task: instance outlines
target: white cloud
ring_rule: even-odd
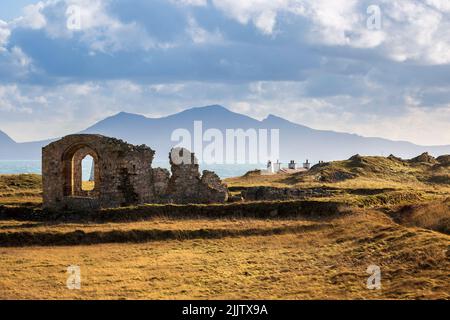
[[[379,46],[385,39],[385,33],[381,30],[369,30],[367,27],[367,20],[370,16],[367,12],[367,7],[362,11],[358,1],[354,0],[336,0],[331,2],[324,0],[318,0],[314,1],[304,1],[305,9],[302,15],[306,18],[311,20],[312,26],[309,38],[311,42],[317,42],[329,45],[349,46],[359,48],[373,48]]]
[[[128,23],[124,23],[109,14],[107,10],[107,6],[110,0],[65,0],[67,7],[72,6],[79,8],[80,16],[80,30],[71,30],[64,28],[64,32],[72,34],[77,33],[81,35],[81,41],[89,45],[92,51],[109,52],[136,50],[148,50],[158,45],[146,32],[139,24],[133,21]],[[54,36],[58,36],[58,31],[54,30],[49,30]],[[57,24],[54,28],[61,28]],[[66,19],[70,17],[65,15]]]
[[[23,8],[23,16],[21,19],[20,24],[24,26],[26,26],[32,29],[40,29],[46,26],[47,22],[45,17],[42,12],[46,4],[45,3],[40,1],[36,4],[29,5]]]
[[[21,48],[17,46],[14,46],[10,48],[2,48],[0,45],[0,79],[2,78],[10,82],[14,80],[16,81],[25,79],[30,73],[30,72],[35,71],[32,60],[29,56],[25,54]]]
[[[277,115],[294,122],[317,129],[353,133],[369,137],[381,137],[386,139],[408,141],[423,145],[450,145],[450,131],[448,127],[450,120],[450,104],[435,108],[428,108],[423,106],[413,105],[408,106],[400,113],[394,112],[390,114],[373,112],[376,110],[358,110],[358,105],[367,103],[368,97],[358,98],[347,96],[324,98],[293,97],[289,90],[278,90],[283,94],[262,98],[258,95],[245,95],[234,101],[229,101],[228,104],[233,111],[240,112],[262,119],[269,113]],[[287,83],[282,84],[276,83],[266,83],[265,86],[273,87],[270,91],[274,92],[280,87],[285,89],[291,86],[292,90],[296,85]]]
[[[181,10],[179,25],[174,30],[177,44],[153,39],[142,24],[133,20],[121,21],[108,6],[109,0],[47,0],[28,7],[21,18],[9,23],[0,21],[0,77],[16,85],[0,86],[0,129],[8,129],[17,140],[46,138],[78,131],[107,116],[120,111],[136,112],[152,116],[166,115],[187,107],[219,103],[258,118],[274,113],[294,121],[317,128],[353,132],[365,135],[408,140],[425,144],[450,143],[448,124],[450,120],[450,85],[445,74],[430,75],[431,68],[421,67],[423,74],[410,68],[412,64],[450,64],[450,0],[428,0],[314,0],[170,0]],[[43,69],[43,81],[63,80],[66,85],[35,86],[20,84],[36,65],[45,68],[49,61],[32,53],[40,50],[39,44],[21,45],[11,34],[15,28],[39,29],[54,41],[64,40],[76,49],[77,57],[100,52],[108,53],[114,63],[99,68],[97,74],[61,70],[62,76],[58,77],[59,70],[49,70],[49,80]],[[282,60],[289,49],[308,48],[316,45],[330,47],[325,50],[311,50],[314,58],[323,62],[317,66],[306,57],[304,64],[290,68],[302,74],[301,81],[269,81],[275,77],[283,79],[295,77],[288,72],[293,60]],[[254,25],[257,32],[267,37],[254,37],[253,30],[245,29],[241,38],[238,28],[227,30],[226,19],[217,23],[202,19],[212,4],[228,17],[244,25]],[[368,4],[380,4],[382,19],[381,30],[369,30],[366,26]],[[69,4],[81,7],[81,30],[71,30],[66,27],[66,9]],[[289,19],[290,27],[300,20],[301,30],[288,29],[293,43],[270,42],[285,31],[280,19]],[[376,63],[362,62],[351,54],[355,51],[341,48],[365,48],[363,54],[372,53]],[[161,58],[148,52],[153,48],[169,48],[181,46]],[[139,60],[130,62],[131,67],[143,65],[142,73],[127,69],[129,54]],[[116,74],[124,80],[108,80],[111,65],[120,69]],[[272,53],[275,63],[257,52],[260,48]],[[143,83],[162,75],[167,83]],[[223,69],[229,83],[220,83],[220,77],[214,78]],[[118,51],[127,51],[123,60],[113,60]],[[441,89],[425,82],[426,77],[443,85]],[[83,60],[80,65],[87,70],[86,64],[104,56]],[[149,78],[143,77],[143,70],[156,71]],[[410,63],[387,63],[377,55],[399,62]],[[402,81],[406,74],[418,77],[410,81]],[[242,79],[267,79],[245,84]],[[258,54],[241,55],[241,49]],[[192,78],[199,82],[184,82],[180,79]],[[164,39],[165,32],[157,35]],[[335,46],[341,47],[336,54]],[[105,78],[103,82],[93,79]],[[210,45],[214,50],[209,54]]]
[[[10,34],[11,34],[11,31],[10,31],[7,23],[1,20],[0,21],[0,53],[5,50],[7,50],[3,47],[7,44]]]
[[[401,62],[410,60],[422,64],[450,64],[450,2],[446,0],[413,0],[409,1],[399,0],[313,0],[212,0],[212,4],[226,15],[243,24],[253,24],[261,33],[277,37],[277,21],[283,17],[282,13],[289,13],[309,22],[309,26],[303,30],[298,30],[299,34],[305,32],[310,43],[373,49],[391,59]],[[80,41],[89,46],[92,53],[99,52],[113,53],[118,51],[147,50],[154,48],[170,48],[180,44],[157,41],[146,32],[145,28],[135,21],[123,22],[107,11],[110,0],[47,0],[25,7],[23,16],[15,20],[12,25],[36,29],[43,29],[53,38],[69,38],[78,33]],[[201,27],[193,17],[188,18],[187,33],[195,44],[214,43],[224,43],[220,30],[207,30]],[[378,5],[381,10],[382,29],[378,30],[368,30],[367,25],[368,14],[366,9],[371,5]],[[69,30],[66,25],[67,21],[66,8],[72,4],[80,8],[81,30]],[[197,7],[209,5],[207,0],[167,0],[176,5]],[[0,22],[0,51],[10,32],[4,22]]]
[[[389,32],[389,36],[384,44],[384,49],[390,57],[397,61],[413,60],[427,64],[445,64],[450,63],[450,34],[448,31],[450,27],[450,18],[444,11],[440,11],[430,7],[420,2],[394,1],[385,4],[386,8],[384,10],[386,17],[385,27]]]
[[[87,82],[85,83],[77,84],[79,83],[69,84],[64,87],[66,91],[73,95],[80,96],[84,96],[96,94],[96,93],[99,89],[100,88],[98,84],[94,84],[93,82]]]
[[[450,12],[450,2],[447,0],[425,0],[425,3],[436,8],[438,10],[444,12]]]
[[[400,116],[393,117],[373,116],[359,117],[359,121],[355,121],[355,115],[352,115],[348,125],[339,125],[340,129],[349,132],[354,132],[374,137],[382,137],[394,140],[409,141],[422,145],[448,145],[450,141],[450,132],[447,127],[450,122],[450,106],[435,109],[431,109],[416,107],[410,107]],[[341,121],[338,117],[335,121]]]
[[[34,29],[43,29],[52,39],[62,38],[69,39],[78,34],[80,41],[88,45],[93,53],[98,52],[105,52],[109,53],[118,51],[141,50],[148,50],[155,47],[170,47],[169,43],[157,43],[148,35],[142,26],[135,22],[124,23],[109,14],[106,8],[111,0],[47,0],[25,7],[23,15],[12,22],[13,26],[18,27]],[[72,18],[72,13],[76,19],[76,27],[69,28],[68,23]],[[67,11],[68,8],[75,8],[77,14]]]
[[[13,58],[14,63],[15,63],[19,66],[24,68],[30,66],[31,62],[31,60],[22,50],[22,49],[16,46],[15,46],[11,49],[11,53]]]
[[[316,0],[312,1],[302,0],[250,0],[246,1],[236,0],[213,0],[214,5],[229,16],[243,24],[253,23],[262,33],[270,35],[274,33],[279,13],[286,12],[302,17],[311,23],[307,35],[309,42],[334,46],[346,46],[358,48],[376,48],[390,58],[396,61],[403,61],[410,60],[425,64],[445,64],[450,63],[450,21],[450,2],[446,0],[376,0],[372,1],[342,0]],[[378,30],[370,30],[366,27],[369,16],[366,9],[371,5],[379,5],[381,12],[382,28]]]
[[[270,34],[272,33],[276,23],[276,12],[272,11],[268,10],[270,11],[265,11],[258,15],[254,21],[255,25],[264,33],[266,34]]]
[[[26,95],[22,93],[17,85],[0,85],[0,112],[18,113],[20,114],[27,113],[31,114],[33,110],[32,105],[36,103],[42,102],[42,99],[35,99]]]
[[[243,24],[253,23],[258,28],[265,34],[272,34],[275,28],[277,15],[279,11],[296,12],[303,12],[303,7],[300,1],[290,0],[248,0],[244,1],[238,0],[213,0],[213,4],[228,15]]]
[[[175,4],[189,6],[206,6],[207,4],[207,0],[168,0],[171,2]]]
[[[215,44],[224,43],[223,37],[218,30],[211,32],[205,29],[200,27],[197,22],[193,17],[189,17],[188,21],[188,25],[187,32],[191,38],[194,43],[199,44]]]
[[[173,94],[182,93],[186,86],[185,84],[177,83],[169,84],[156,84],[148,86],[148,89],[152,92],[159,94]]]

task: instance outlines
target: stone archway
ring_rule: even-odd
[[[63,162],[64,178],[64,196],[75,197],[90,197],[95,198],[99,196],[100,184],[100,170],[98,153],[91,147],[85,144],[79,144],[70,147],[64,152],[62,162]],[[82,161],[87,156],[91,156],[93,159],[95,188],[92,190],[83,190],[82,183]]]

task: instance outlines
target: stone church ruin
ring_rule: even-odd
[[[199,166],[194,154],[186,149],[178,148],[172,150],[169,156],[171,171],[161,168],[152,168],[152,163],[155,151],[145,145],[137,146],[129,144],[121,140],[100,135],[84,134],[76,134],[67,136],[44,147],[42,153],[43,199],[43,206],[47,209],[90,210],[153,203],[222,203],[228,200],[228,190],[226,186],[214,172],[208,171],[199,172]],[[87,190],[83,187],[82,174],[82,161],[88,156],[93,158],[93,190]]]

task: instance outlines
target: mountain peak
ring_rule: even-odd
[[[230,110],[223,106],[215,104],[217,105],[212,105],[199,107],[195,107],[187,109],[179,113],[178,113],[168,117],[171,118],[182,119],[186,120],[187,119],[191,120],[193,119],[198,120],[213,121],[211,120],[217,121],[221,123],[227,119],[230,121],[246,121],[257,122],[256,120],[247,116]]]
[[[279,120],[286,121],[286,119],[280,117],[272,114],[270,114],[263,120],[271,121],[275,120]]]
[[[219,105],[215,104],[217,105],[212,105],[200,107],[195,107],[191,109],[193,109],[205,111],[205,110],[216,111],[229,111],[228,109],[223,106]]]
[[[112,116],[112,118],[128,118],[132,117],[137,118],[146,118],[142,115],[137,114],[133,113],[130,113],[122,111]]]
[[[304,127],[304,126],[297,123],[292,122],[281,117],[271,114],[270,114],[261,122],[270,123],[289,124],[295,125],[300,127]]]
[[[11,143],[15,143],[15,141],[7,135],[7,134],[0,130],[0,143],[4,144],[5,143],[9,144]]]
[[[106,118],[104,120],[100,121],[100,123],[106,121],[112,121],[116,122],[125,121],[133,121],[144,120],[149,119],[143,115],[133,113],[123,112],[123,111],[116,114]]]
[[[165,161],[170,150],[174,143],[171,138],[175,130],[182,128],[189,130],[193,129],[194,121],[203,121],[202,129],[215,128],[224,132],[228,129],[279,129],[280,137],[280,159],[288,160],[293,159],[309,159],[310,161],[346,159],[353,154],[376,155],[394,153],[401,158],[410,158],[428,150],[432,155],[449,154],[450,146],[420,146],[404,142],[398,142],[376,138],[367,138],[359,136],[329,131],[312,129],[271,114],[261,121],[233,111],[217,104],[193,108],[165,117],[156,118],[125,112],[118,113],[95,124],[80,133],[92,133],[119,138],[134,144],[146,144],[156,150],[158,159]],[[0,159],[8,159],[12,157],[26,159],[39,159],[42,146],[49,144],[49,141],[41,141],[26,143],[16,143],[7,135],[0,131]]]
[[[230,113],[232,112],[223,106],[219,105],[210,105],[208,106],[195,107],[188,109],[187,109],[180,113],[193,113],[191,112],[200,113],[222,113],[227,112],[225,113]]]

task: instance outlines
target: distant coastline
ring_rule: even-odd
[[[41,174],[41,160],[0,160],[0,174]],[[200,165],[201,170],[208,170],[215,171],[222,179],[233,177],[240,176],[251,170],[263,168],[261,166],[248,164],[242,165],[237,164],[235,165],[228,165],[225,164],[221,165]],[[170,168],[169,162],[160,161],[154,161],[152,165],[154,167]],[[90,172],[90,167],[83,167],[84,169],[83,176],[89,176]]]

